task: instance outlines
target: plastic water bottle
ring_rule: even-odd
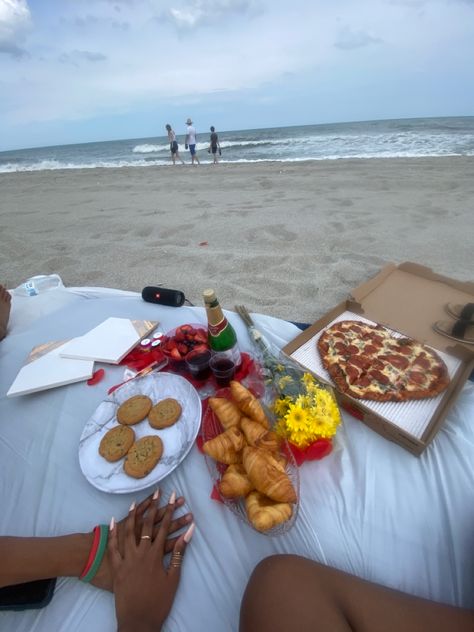
[[[41,275],[33,276],[13,290],[13,294],[17,296],[35,296],[46,291],[64,286],[61,277],[57,274],[52,274],[50,275]]]

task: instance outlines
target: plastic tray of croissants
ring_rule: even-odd
[[[286,533],[294,523],[298,511],[299,485],[298,469],[286,442],[271,429],[272,419],[266,407],[245,386],[234,380],[228,388],[219,390],[214,397],[210,397],[202,425],[203,450],[215,488],[224,504],[238,517],[259,532],[267,535],[276,536]]]

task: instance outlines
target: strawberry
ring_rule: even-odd
[[[187,345],[183,343],[178,343],[177,345],[177,349],[181,355],[185,355],[187,354],[189,350]]]
[[[179,326],[176,330],[176,332],[181,332],[186,333],[192,330],[192,326],[188,324],[186,324]]]
[[[200,330],[198,330],[195,335],[194,338],[194,340],[198,343],[207,344],[207,335],[204,331]]]
[[[185,334],[181,331],[177,331],[174,337],[175,340],[179,342],[183,342],[185,339]]]
[[[198,345],[194,346],[194,351],[197,352],[201,352],[209,350],[207,344],[196,344]]]
[[[179,352],[178,349],[174,348],[173,350],[172,348],[170,355],[174,360],[181,361],[182,359],[182,357]]]

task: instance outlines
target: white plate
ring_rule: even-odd
[[[81,470],[89,482],[99,490],[111,493],[130,493],[155,485],[174,470],[183,460],[190,450],[199,431],[201,420],[201,401],[195,388],[183,377],[169,373],[153,373],[127,383],[118,389],[102,402],[85,425],[79,444],[79,459]],[[182,414],[178,421],[171,427],[161,430],[157,430],[151,427],[147,419],[133,426],[137,439],[147,435],[157,435],[162,439],[164,448],[162,457],[156,467],[145,478],[135,479],[125,474],[123,470],[124,458],[112,464],[105,460],[98,452],[100,442],[106,432],[117,425],[116,410],[126,399],[139,394],[150,396],[154,404],[167,397],[175,398],[182,405]]]

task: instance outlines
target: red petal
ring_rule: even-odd
[[[223,502],[216,485],[214,485],[211,494],[211,499],[215,500],[222,503]]]
[[[290,443],[289,446],[297,464],[299,466],[305,461],[322,459],[332,451],[332,443],[331,439],[321,438],[303,450]]]
[[[317,460],[322,458],[328,455],[332,450],[332,440],[324,438],[320,438],[312,444],[306,449],[306,456],[308,460]]]
[[[86,383],[90,386],[94,385],[98,383],[104,378],[105,374],[105,369],[101,368],[96,371],[95,371],[93,375]]]
[[[203,439],[201,435],[198,435],[196,439],[196,444],[200,452],[203,453],[203,443],[204,443]]]

